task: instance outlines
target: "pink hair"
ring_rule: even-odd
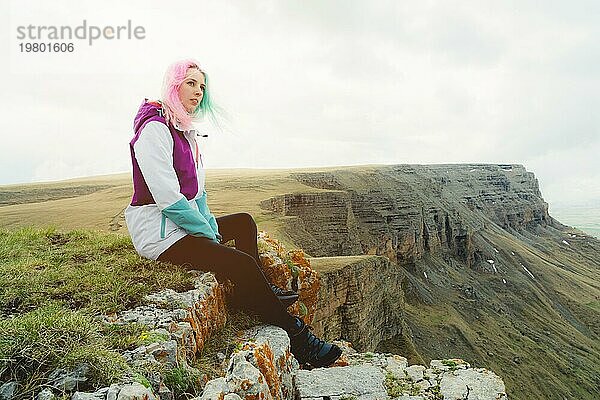
[[[199,63],[192,59],[188,59],[175,62],[168,67],[164,77],[162,92],[162,102],[164,106],[167,122],[177,123],[182,129],[186,130],[190,129],[193,121],[197,120],[200,115],[200,105],[191,113],[187,112],[180,100],[178,92],[181,85],[184,81],[187,75],[188,69],[193,68],[197,69],[205,75],[204,71],[199,67]]]

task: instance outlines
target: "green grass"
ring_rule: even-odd
[[[93,314],[102,314],[116,312],[141,304],[145,295],[167,287],[177,290],[191,289],[191,278],[183,268],[144,259],[137,255],[128,237],[87,231],[60,232],[53,228],[43,229],[24,228],[17,231],[0,231],[0,307],[0,316],[17,315],[34,309],[50,301],[61,303],[69,309],[86,311]]]
[[[20,383],[19,394],[24,397],[32,397],[42,384],[46,384],[47,375],[57,368],[71,368],[86,362],[91,368],[89,376],[91,386],[117,381],[128,368],[121,356],[107,345],[109,341],[102,334],[101,323],[82,311],[71,310],[58,303],[48,303],[24,314],[0,320],[0,381],[16,381]]]
[[[37,202],[41,202],[58,199],[76,197],[88,194],[111,187],[110,185],[74,185],[67,187],[61,187],[56,184],[47,184],[40,187],[34,187],[20,186],[13,189],[9,188],[0,188],[0,206],[18,204]]]
[[[88,384],[91,388],[96,388],[116,382],[126,373],[132,372],[118,351],[166,339],[149,333],[146,326],[133,324],[121,326],[109,325],[103,322],[101,316],[140,305],[145,295],[166,288],[182,291],[192,287],[191,276],[182,268],[168,264],[143,259],[137,255],[128,237],[89,231],[61,232],[54,228],[40,229],[24,228],[16,231],[0,230],[0,381],[16,380],[19,384],[18,393],[19,398],[32,398],[47,381],[47,376],[57,368],[71,368],[85,363],[91,367]]]
[[[450,371],[453,371],[457,369],[458,365],[455,361],[451,360],[443,360],[441,361],[443,365],[448,366]]]
[[[179,367],[178,367],[166,372],[164,376],[164,382],[166,386],[170,388],[170,389],[177,398],[184,397],[184,395],[188,395],[196,396],[200,394],[203,380],[203,375],[196,371],[190,369]]]
[[[419,394],[419,388],[410,382],[405,380],[399,379],[390,372],[387,372],[385,378],[384,384],[388,395],[392,398],[398,397],[406,394],[415,396]]]

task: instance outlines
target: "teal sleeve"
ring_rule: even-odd
[[[192,236],[199,236],[206,237],[214,241],[217,239],[214,231],[209,223],[202,213],[190,206],[186,198],[182,198],[182,199],[171,205],[163,209],[162,212],[166,217],[182,228]]]
[[[211,228],[214,233],[219,240],[221,239],[221,235],[219,233],[218,225],[214,216],[210,211],[207,202],[207,195],[204,191],[201,197],[195,199],[197,205],[200,212],[204,217],[207,221]]]

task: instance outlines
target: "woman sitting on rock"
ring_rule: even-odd
[[[270,285],[262,271],[257,246],[257,229],[253,218],[245,212],[215,218],[208,208],[205,187],[205,173],[192,122],[207,116],[215,118],[214,107],[211,102],[207,75],[194,60],[185,60],[172,64],[166,71],[161,101],[143,101],[134,120],[134,138],[129,142],[133,167],[133,198],[125,213],[127,226],[137,252],[143,257],[185,266],[189,268],[214,272],[219,280],[228,279],[234,283],[234,299],[236,303],[259,314],[265,322],[279,326],[287,331],[291,342],[291,351],[300,363],[308,363],[315,367],[331,365],[342,353],[336,345],[327,343],[313,335],[301,319],[289,314],[285,308],[298,299],[298,294]],[[235,249],[221,244],[235,239]]]

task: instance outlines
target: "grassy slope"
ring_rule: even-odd
[[[119,214],[127,204],[131,195],[130,177],[127,173],[114,176],[81,179],[41,184],[0,186],[0,198],[7,203],[13,203],[17,200],[21,203],[0,207],[0,227],[13,228],[24,226],[41,226],[57,225],[65,229],[76,229],[85,228],[105,230],[109,230],[112,219]],[[120,229],[120,233],[127,233],[125,229]]]
[[[548,252],[542,251],[503,232],[490,229],[483,232],[480,240],[485,240],[501,251],[496,259],[502,276],[508,281],[505,285],[498,274],[467,269],[459,264],[449,265],[435,256],[426,257],[419,264],[428,274],[432,282],[422,283],[436,294],[433,304],[427,305],[416,302],[408,305],[407,310],[417,346],[425,358],[447,358],[459,356],[477,365],[484,365],[503,376],[512,398],[527,399],[560,399],[565,398],[594,399],[599,384],[598,369],[600,354],[598,312],[588,305],[600,295],[600,287],[593,265],[585,261],[585,251],[572,250],[570,254],[559,248],[558,240],[543,239]],[[473,287],[474,296],[467,296],[461,287]],[[520,266],[520,262],[526,265],[535,278],[531,278]],[[554,254],[556,258],[549,258],[548,254]]]
[[[140,336],[147,328],[135,325],[116,328],[107,326],[97,317],[141,304],[146,294],[168,287],[180,290],[191,287],[190,276],[181,268],[142,259],[135,252],[129,238],[123,235],[112,235],[81,230],[62,233],[53,228],[39,229],[26,228],[17,230],[0,230],[0,381],[16,380],[20,384],[17,398],[32,398],[46,382],[48,374],[58,367],[70,367],[85,362],[92,366],[89,383],[93,386],[114,382],[128,370],[123,358],[117,353],[117,349],[128,349],[142,344]]]

